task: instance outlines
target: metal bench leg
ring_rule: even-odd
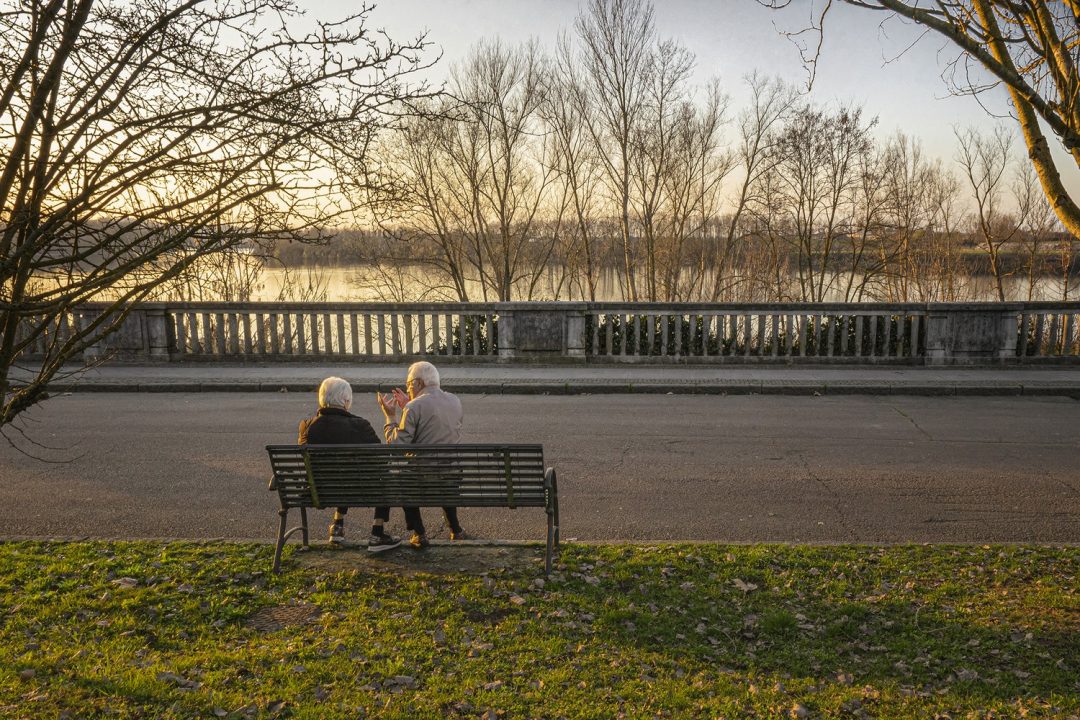
[[[286,537],[287,516],[288,512],[287,508],[282,508],[279,512],[279,527],[277,541],[274,556],[272,570],[275,573],[280,573],[281,557]]]
[[[306,508],[302,507],[300,509],[302,533],[302,543],[305,548],[309,547],[309,535]]]
[[[549,513],[547,517],[547,538],[546,547],[545,570],[545,575],[549,575],[551,571],[553,551],[555,536],[555,528],[553,515]]]

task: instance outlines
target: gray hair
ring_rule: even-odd
[[[323,380],[319,388],[318,395],[320,408],[339,407],[347,410],[351,407],[353,394],[350,384],[342,378],[331,376]]]
[[[434,365],[429,362],[423,361],[419,361],[412,364],[409,368],[407,376],[408,379],[417,379],[423,382],[425,386],[431,386],[436,387],[440,386],[440,376],[438,371]]]

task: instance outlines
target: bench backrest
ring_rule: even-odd
[[[450,445],[268,445],[267,449],[275,477],[276,487],[283,507],[390,506],[546,507],[542,445],[508,444],[459,444]]]

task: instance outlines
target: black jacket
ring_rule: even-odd
[[[302,420],[299,425],[299,436],[297,444],[301,445],[310,444],[314,445],[333,444],[379,444],[381,440],[368,421],[339,408],[320,408],[316,416]]]

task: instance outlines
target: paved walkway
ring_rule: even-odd
[[[491,364],[473,365],[447,363],[440,366],[444,386],[461,392],[496,394],[545,394],[616,393],[851,395],[1054,395],[1080,398],[1080,367],[963,368],[772,366],[719,366],[567,365]],[[53,392],[195,392],[312,391],[327,375],[339,375],[349,380],[358,392],[381,390],[403,385],[406,364],[291,364],[169,364],[153,365],[112,365],[84,370],[73,366],[50,385]]]

